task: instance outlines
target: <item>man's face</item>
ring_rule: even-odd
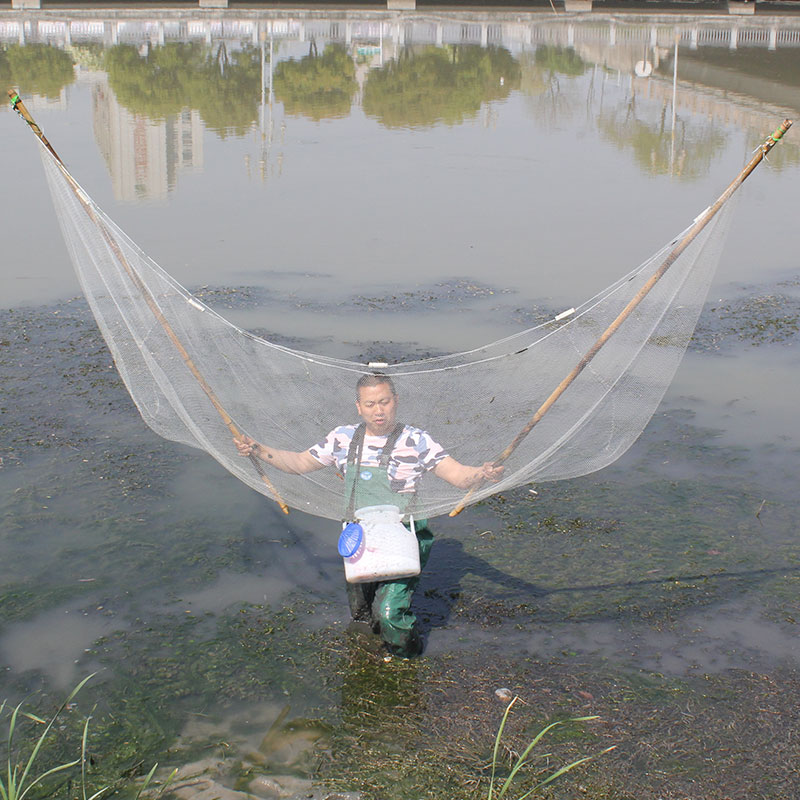
[[[393,393],[389,384],[384,383],[373,386],[366,386],[359,389],[356,405],[359,414],[366,425],[367,433],[374,436],[384,436],[389,434],[395,425],[397,405],[397,396]]]

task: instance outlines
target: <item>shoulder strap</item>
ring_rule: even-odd
[[[388,465],[390,459],[397,442],[405,429],[405,425],[402,423],[397,423],[387,438],[387,440],[381,452],[380,462],[380,467],[385,469]]]
[[[348,449],[347,464],[349,466],[357,462],[360,464],[366,430],[366,424],[362,422],[356,427]]]
[[[355,509],[355,504],[356,488],[361,461],[366,428],[366,424],[363,422],[356,427],[348,449],[347,466],[348,473],[354,467],[351,477],[351,488],[347,511],[349,520],[353,520]]]

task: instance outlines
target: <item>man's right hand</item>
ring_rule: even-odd
[[[256,454],[259,445],[250,437],[242,434],[241,436],[232,438],[240,456],[245,457],[249,457]]]
[[[296,451],[279,450],[273,447],[259,443],[250,437],[243,435],[233,437],[234,444],[240,456],[245,457],[256,457],[275,468],[290,474],[302,474],[321,469],[324,465],[312,456],[309,451],[295,452]]]

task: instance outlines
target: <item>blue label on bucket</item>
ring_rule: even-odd
[[[351,522],[344,527],[338,541],[338,552],[343,558],[347,558],[353,555],[358,549],[361,543],[363,536],[363,530],[361,525],[356,522]]]

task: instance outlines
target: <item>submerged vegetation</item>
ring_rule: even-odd
[[[793,515],[779,491],[751,473],[752,453],[724,445],[680,409],[659,415],[623,466],[588,478],[498,496],[462,521],[440,521],[431,562],[416,598],[430,645],[424,659],[386,664],[376,638],[347,628],[340,565],[326,534],[317,534],[307,519],[293,515],[288,522],[205,460],[149,434],[137,417],[82,300],[49,308],[18,309],[0,314],[0,442],[0,557],[4,696],[24,696],[37,686],[52,696],[57,679],[48,673],[48,658],[25,662],[16,651],[48,636],[61,659],[83,673],[102,670],[102,684],[81,689],[93,717],[88,744],[93,792],[156,761],[202,771],[210,756],[221,766],[203,781],[262,793],[280,778],[283,786],[323,785],[370,800],[486,798],[502,711],[494,691],[500,686],[526,698],[507,719],[496,755],[495,798],[526,747],[546,726],[550,764],[569,764],[617,744],[617,750],[538,790],[545,799],[579,796],[597,800],[649,800],[665,796],[789,796],[799,752],[790,732],[800,677],[791,666],[747,669],[747,632],[790,638],[796,626],[800,560]],[[522,796],[547,778],[537,763],[517,771],[504,797]],[[74,761],[84,722],[66,714],[70,746],[54,751],[52,765]],[[599,715],[589,727],[566,720]]]
[[[799,278],[781,286],[777,292],[758,294],[742,299],[713,306],[701,325],[697,339],[696,349],[730,349],[734,344],[745,343],[751,346],[778,344],[791,345],[800,336],[800,299],[797,295],[797,288],[800,283]]]
[[[137,770],[131,770],[108,785],[98,785],[90,774],[93,760],[88,747],[91,716],[86,716],[79,725],[79,756],[65,762],[60,754],[69,746],[70,730],[75,728],[74,721],[65,720],[65,714],[73,714],[77,707],[73,700],[94,675],[89,675],[78,683],[47,721],[25,709],[22,702],[10,708],[6,701],[0,703],[0,719],[8,708],[7,756],[5,774],[0,773],[0,799],[5,800],[18,800],[64,796],[72,796],[71,787],[76,784],[83,800],[99,800],[132,784]],[[154,764],[134,793],[137,800],[149,789],[158,765]],[[174,771],[166,779],[153,798],[160,797],[168,788],[174,776]],[[30,731],[20,731],[21,722],[29,723]],[[23,755],[27,743],[30,751]]]
[[[504,731],[510,712],[520,697],[515,696],[510,701],[503,716],[495,738],[487,800],[501,799],[514,787],[517,776],[523,768],[529,767],[537,759],[546,760],[551,754],[541,755],[534,751],[541,740],[557,726],[569,723],[584,722],[599,719],[596,715],[575,718],[551,722],[539,731],[521,754],[514,754],[511,767],[501,784],[498,768],[499,755]],[[577,767],[593,759],[595,754],[579,758],[556,769],[548,774],[532,788],[517,796],[517,800],[523,800]],[[612,751],[617,746],[613,745],[604,749],[599,755]],[[496,779],[499,784],[495,793]]]
[[[92,676],[89,676],[79,683],[55,712],[48,722],[23,709],[23,702],[9,709],[8,718],[7,751],[7,767],[4,778],[0,773],[0,796],[5,800],[23,800],[28,794],[45,792],[53,795],[53,782],[61,778],[61,773],[80,765],[80,773],[85,777],[85,746],[88,729],[88,718],[84,724],[82,753],[79,758],[51,766],[42,767],[41,763],[47,756],[48,739],[52,729],[78,692]],[[24,757],[17,747],[15,736],[18,732],[18,724],[24,720],[43,727],[41,733],[35,732],[30,752]],[[0,703],[0,720],[7,707],[7,701]],[[99,793],[95,793],[90,800],[95,800]],[[85,798],[85,779],[83,785]]]

